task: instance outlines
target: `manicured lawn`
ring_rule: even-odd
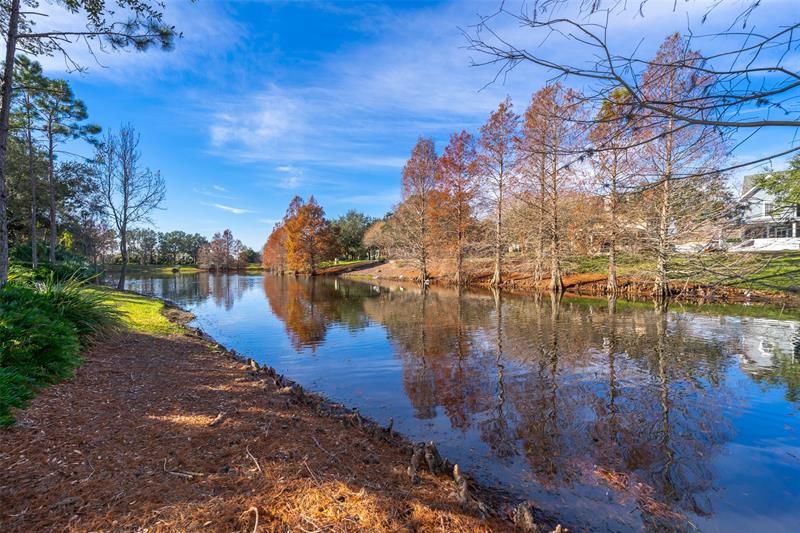
[[[106,296],[106,300],[122,313],[123,322],[132,330],[144,333],[164,335],[182,333],[182,328],[169,320],[161,314],[164,304],[160,301],[131,293],[117,291],[101,288],[91,289],[103,292]]]
[[[319,263],[319,268],[326,268],[334,266],[344,266],[356,264],[361,263],[366,263],[370,260],[358,260],[343,261],[341,260],[337,262],[331,261],[324,261]]]
[[[764,288],[796,292],[800,291],[800,253],[794,252],[788,252],[779,254],[763,254],[755,258],[751,256],[746,259],[744,264],[749,267],[749,271],[744,280],[735,281],[730,285],[739,286],[751,286],[755,288]]]

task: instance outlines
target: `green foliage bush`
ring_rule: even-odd
[[[24,407],[26,401],[33,396],[30,380],[23,375],[18,371],[10,368],[4,368],[0,367],[0,427],[11,426],[14,422],[14,418],[10,411],[11,408],[20,408]]]
[[[62,377],[63,368],[77,362],[77,355],[79,348],[78,334],[74,325],[59,313],[48,297],[24,287],[7,286],[0,293],[0,367],[23,368],[34,369],[32,375],[45,379],[49,376]]]
[[[0,386],[0,417],[5,424],[11,422],[9,408],[20,406],[36,387],[68,377],[80,361],[80,344],[76,327],[60,313],[49,297],[30,288],[17,285],[9,284],[0,291],[0,366],[3,382]],[[27,387],[27,391],[22,390],[23,386]]]
[[[119,313],[105,302],[102,292],[86,287],[85,282],[73,277],[59,279],[56,273],[51,271],[45,275],[34,271],[15,268],[10,275],[11,281],[0,290],[0,426],[11,425],[14,419],[9,410],[22,407],[39,387],[69,377],[80,362],[81,341],[85,342],[98,334],[121,325]]]
[[[78,333],[84,341],[91,339],[95,335],[120,328],[122,324],[121,316],[115,308],[107,302],[102,292],[95,290],[86,289],[86,280],[80,280],[74,277],[59,281],[53,275],[43,282],[35,282],[34,286],[39,294],[47,298],[59,313],[76,327]]]
[[[56,269],[64,266],[74,272],[76,266],[86,268],[90,265],[86,257],[74,253],[59,246],[56,252],[56,260],[59,264],[53,265]],[[10,260],[15,263],[25,265],[30,265],[31,259],[31,247],[29,243],[14,245],[9,251]],[[48,243],[40,240],[38,257],[41,264],[48,265]]]

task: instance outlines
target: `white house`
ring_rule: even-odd
[[[766,252],[800,250],[800,205],[794,205],[786,207],[776,206],[774,195],[756,186],[757,175],[744,177],[740,202],[744,209],[744,227],[742,233],[742,243],[730,248],[730,251],[749,252]]]

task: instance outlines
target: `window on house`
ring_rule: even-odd
[[[791,227],[783,226],[776,226],[773,231],[773,238],[786,238],[791,237]]]
[[[772,212],[774,209],[774,204],[769,202],[764,202],[763,207],[764,210],[763,213],[764,216],[768,216],[772,214]]]

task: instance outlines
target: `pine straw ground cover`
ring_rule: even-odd
[[[136,307],[140,297],[115,295],[133,316],[140,312],[136,329],[96,343],[88,352],[74,379],[45,389],[18,417],[17,425],[0,433],[0,531],[400,531],[503,531],[511,528],[508,522],[495,517],[484,520],[457,504],[452,480],[423,473],[420,484],[412,485],[406,471],[408,456],[396,442],[370,437],[357,427],[322,412],[318,403],[293,401],[277,384],[245,369],[242,363],[223,356],[212,344],[186,332],[176,333],[152,317],[153,309]]]

